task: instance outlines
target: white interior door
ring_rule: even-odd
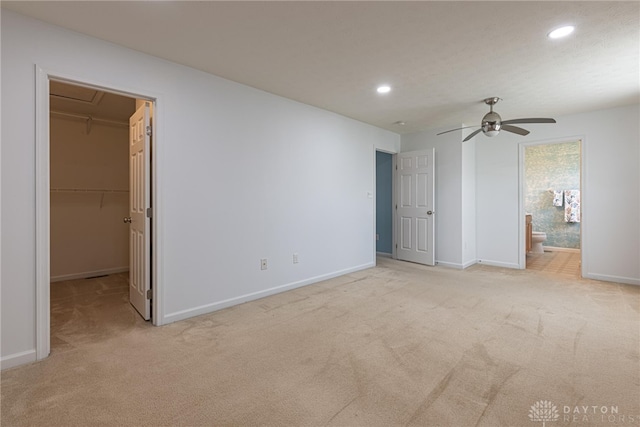
[[[428,265],[435,265],[434,230],[434,148],[431,149],[397,154],[396,205],[396,253],[398,259]]]
[[[130,216],[124,220],[130,224],[130,281],[129,294],[130,302],[145,320],[150,320],[150,238],[150,220],[147,214],[147,210],[150,206],[150,138],[151,133],[149,104],[145,102],[145,105],[141,106],[130,119],[129,155],[130,207]]]

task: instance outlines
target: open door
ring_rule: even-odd
[[[435,265],[434,248],[434,149],[432,149],[397,154],[397,192],[396,217],[397,222],[396,233],[396,253],[398,259],[428,265]]]
[[[150,286],[150,168],[150,146],[151,132],[149,103],[144,103],[130,119],[129,148],[130,216],[124,219],[125,223],[130,223],[130,281],[129,294],[130,302],[145,320],[150,320],[150,301],[151,297]]]

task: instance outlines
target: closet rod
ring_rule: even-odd
[[[107,124],[115,125],[120,126],[129,126],[129,123],[121,121],[110,120],[106,119],[96,118],[89,115],[84,115],[72,113],[62,112],[64,111],[50,110],[51,114],[55,115],[62,116],[84,120],[90,120],[94,122],[99,122]]]

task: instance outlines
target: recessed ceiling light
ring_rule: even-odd
[[[554,39],[565,37],[573,32],[575,28],[574,26],[564,26],[554,30],[549,33],[548,32],[548,37]]]
[[[391,91],[391,87],[387,85],[382,85],[377,88],[377,92],[381,94],[385,94],[390,92]]]
[[[403,121],[400,120],[395,122],[394,121],[393,125],[402,126],[404,126],[406,123]]]

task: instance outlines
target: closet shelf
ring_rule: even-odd
[[[89,127],[91,122],[96,122],[110,125],[119,126],[123,126],[128,127],[130,123],[123,121],[105,119],[88,115],[71,113],[60,111],[55,110],[51,110],[50,113],[57,116],[71,118],[86,121]]]
[[[129,190],[104,189],[88,189],[68,188],[50,188],[50,192],[68,192],[91,193],[129,193]]]

